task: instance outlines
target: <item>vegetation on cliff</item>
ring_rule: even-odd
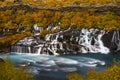
[[[4,45],[9,46],[14,44],[19,40],[26,36],[27,36],[31,35],[32,30],[32,26],[37,23],[39,27],[43,27],[44,29],[41,33],[41,37],[44,37],[46,34],[51,33],[57,32],[60,30],[50,31],[46,30],[46,28],[50,25],[54,26],[52,27],[59,26],[60,26],[61,30],[71,28],[71,29],[78,28],[97,28],[101,29],[110,30],[119,29],[120,27],[120,16],[115,14],[113,13],[115,12],[108,12],[104,14],[95,14],[97,13],[93,10],[87,11],[71,11],[65,12],[61,10],[52,10],[52,8],[55,8],[67,6],[87,6],[96,5],[97,8],[97,5],[106,5],[110,4],[115,5],[119,5],[120,1],[118,0],[79,0],[1,0],[0,3],[0,5],[1,9],[5,7],[3,6],[8,6],[5,10],[0,10],[0,47]],[[34,6],[34,7],[30,7],[33,11],[28,10],[22,9],[26,7],[26,9],[28,8],[28,6],[26,6],[20,8],[14,7],[15,5],[19,5],[17,4],[27,4],[30,6]],[[43,9],[35,11],[34,10],[34,9],[35,7],[37,9],[38,7]],[[14,8],[9,8],[11,4]],[[49,10],[46,9],[49,8]],[[27,35],[26,34],[27,32]]]
[[[37,23],[39,27],[43,27],[45,29],[50,25],[52,24],[53,26],[58,25],[59,21],[61,23],[60,26],[60,27],[64,29],[68,29],[69,27],[74,28],[98,28],[102,29],[111,30],[118,28],[119,30],[120,24],[120,16],[114,15],[114,13],[110,12],[106,13],[108,14],[103,15],[99,14],[99,15],[94,14],[94,11],[84,12],[68,12],[64,13],[57,11],[55,12],[47,10],[37,11],[39,12],[34,12],[28,13],[30,12],[25,12],[24,10],[20,10],[16,11],[12,10],[8,10],[4,11],[1,11],[0,14],[0,30],[2,33],[3,29],[15,30],[23,28],[25,28],[26,31],[30,31],[33,25],[33,24]]]
[[[120,0],[1,0],[0,3],[1,6],[15,4],[17,3],[15,2],[19,3],[17,2],[21,3],[33,5],[38,7],[39,5],[39,7],[54,8],[64,6],[81,6],[96,5],[107,5],[105,4],[114,5],[120,5]]]
[[[39,27],[43,27],[44,29],[41,33],[41,35],[43,38],[46,34],[56,32],[56,31],[58,32],[59,30],[52,31],[52,32],[45,29],[49,26],[50,25],[52,25],[54,27],[59,25],[62,30],[65,29],[72,28],[70,29],[83,28],[97,28],[101,29],[110,30],[119,29],[120,27],[120,16],[118,16],[111,12],[107,12],[109,13],[102,15],[104,14],[94,14],[94,11],[84,12],[66,12],[66,13],[58,11],[43,10],[35,12],[27,12],[24,10],[16,10],[18,11],[12,10],[8,10],[4,11],[1,11],[0,14],[0,32],[2,37],[0,39],[0,46],[5,45],[9,46],[12,45],[18,41],[18,40],[23,38],[23,37],[31,35],[32,30],[32,26],[35,24],[38,24]]]
[[[8,47],[15,44],[17,42],[19,42],[17,41],[27,36],[31,36],[31,33],[27,32],[23,32],[25,33],[19,33],[14,35],[8,36],[6,36],[2,38],[0,38],[0,46],[3,46]]]
[[[119,5],[120,3],[120,1],[118,0],[35,0],[37,1],[33,0],[29,0],[29,4],[31,4],[35,6],[46,7],[55,7],[68,6],[82,6],[93,5],[97,5],[110,4],[114,4]],[[28,0],[23,0],[24,3],[28,3]]]

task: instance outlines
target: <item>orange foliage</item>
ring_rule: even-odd
[[[31,13],[27,12],[23,11],[25,10],[20,10],[16,11],[16,13],[15,15],[13,10],[8,10],[4,11],[1,11],[0,14],[0,31],[2,31],[4,29],[14,29],[14,30],[18,29],[20,24],[22,24],[22,27],[25,27],[26,31],[31,32],[31,28],[33,25],[34,24],[38,24],[39,27],[43,27],[45,30],[47,26],[51,24],[56,25],[60,22],[59,26],[63,29],[68,29],[69,27],[72,28],[96,28],[110,30],[116,29],[120,28],[120,17],[110,12],[104,15],[95,15],[93,11],[89,12],[69,12],[63,13],[59,11],[54,12],[54,11],[47,10],[43,10],[36,12]],[[44,35],[48,33],[45,32],[47,31],[43,32]]]
[[[25,37],[26,36],[30,36],[32,34],[28,32],[24,32],[26,33],[23,33],[19,34],[21,33],[10,36],[8,36],[1,38],[0,39],[0,45],[9,46],[13,45],[14,44],[19,40]]]

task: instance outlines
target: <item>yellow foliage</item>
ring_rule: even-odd
[[[87,75],[86,79],[85,77],[80,75],[77,73],[72,73],[67,75],[67,79],[70,80],[120,80],[120,62],[118,66],[118,64],[114,64],[114,65],[108,68],[106,68],[108,69],[102,72],[97,72],[93,70],[89,70],[87,74]]]
[[[89,12],[68,12],[64,13],[64,14],[58,11],[55,12],[47,10],[42,10],[37,12],[31,13],[27,12],[26,14],[24,10],[18,10],[16,15],[15,13],[14,15],[14,11],[12,10],[7,10],[5,11],[1,11],[0,14],[0,20],[1,18],[0,22],[1,26],[3,26],[5,28],[13,29],[18,27],[17,25],[21,24],[26,27],[27,30],[29,31],[31,27],[34,23],[36,23],[45,28],[50,24],[54,24],[55,25],[59,23],[60,21],[61,23],[61,28],[66,29],[70,28],[68,27],[75,28],[83,28],[81,27],[89,28],[94,27],[102,29],[110,30],[118,28],[120,28],[120,17],[115,15],[114,14],[110,12],[104,15],[95,15],[93,11]]]
[[[69,74],[66,76],[68,80],[84,80],[84,78],[77,73],[75,72],[70,74]]]
[[[48,34],[50,34],[50,31],[46,30],[42,30],[41,35],[41,37],[43,37]]]
[[[27,36],[31,36],[31,33],[29,32],[25,32],[23,33],[19,34],[21,33],[10,36],[8,36],[1,38],[0,39],[0,46],[1,44],[5,46],[10,46],[14,44],[19,40]]]
[[[106,4],[112,4],[110,3],[115,4],[119,4],[119,0],[42,0],[38,1],[30,0],[29,3],[35,5],[36,6],[49,7],[56,7],[67,6],[74,5],[74,4],[79,6],[79,5],[83,4],[81,5],[92,5],[103,4],[101,5]],[[27,0],[22,1],[25,2],[27,2]]]
[[[120,5],[120,0],[21,0],[24,4],[28,4],[39,7],[48,8],[55,7],[70,6],[76,5],[80,6],[89,5],[93,5],[102,4],[100,5],[109,4],[113,4]],[[15,1],[14,0],[6,0],[2,2],[1,0],[0,3],[1,5],[0,6],[17,4],[13,2]]]
[[[26,70],[22,68],[20,68],[16,69],[12,63],[8,60],[4,61],[6,62],[0,62],[0,80],[33,80],[33,76],[30,74],[28,74]]]
[[[0,14],[0,31],[2,32],[3,29],[13,29],[15,30],[19,28],[19,24],[22,24],[22,27],[25,27],[26,31],[31,32],[31,28],[33,25],[34,24],[38,24],[39,26],[44,28],[45,30],[47,26],[51,24],[56,25],[60,22],[59,26],[63,29],[74,28],[97,28],[101,29],[110,30],[119,29],[120,27],[120,17],[110,12],[106,13],[108,14],[102,15],[98,15],[94,14],[94,12],[93,11],[87,12],[68,12],[64,13],[57,11],[56,12],[48,10],[43,10],[36,12],[31,13],[27,12],[26,12],[23,10],[17,10],[15,15],[13,10],[7,10],[5,11],[1,11]],[[19,38],[15,40],[11,40],[14,39],[16,38],[11,38],[8,36],[9,37],[5,40],[4,38],[0,40],[4,40],[6,41],[0,41],[1,44],[5,43],[6,42],[7,42],[6,45],[10,45],[15,43],[16,41],[20,39],[21,38]],[[42,37],[43,37],[51,31],[43,31],[42,33]]]

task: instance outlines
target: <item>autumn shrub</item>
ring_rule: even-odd
[[[46,35],[52,33],[48,30],[42,30],[41,33],[40,37],[44,38],[45,36]]]
[[[97,15],[93,12],[70,12],[62,13],[58,11],[55,12],[47,10],[43,10],[36,12],[31,13],[29,12],[25,12],[24,10],[20,10],[16,11],[16,13],[15,15],[13,10],[7,10],[5,11],[1,11],[0,14],[1,15],[0,18],[1,18],[0,22],[0,26],[3,26],[1,27],[0,28],[1,29],[5,28],[10,29],[15,29],[19,28],[19,24],[22,24],[22,27],[26,27],[24,28],[28,31],[32,30],[31,29],[31,28],[34,24],[38,24],[39,26],[44,28],[45,29],[51,24],[56,25],[60,22],[59,26],[63,29],[68,29],[69,27],[74,28],[97,28],[102,29],[111,30],[115,29],[120,28],[120,17],[111,12],[106,13],[108,14],[100,15],[102,14]]]
[[[70,74],[69,74],[66,76],[68,80],[84,80],[84,77],[75,72]]]
[[[71,73],[67,75],[67,79],[70,80],[120,80],[120,60],[119,63],[118,61],[116,65],[116,63],[110,67],[108,67],[105,71],[99,72],[94,71],[96,70],[89,70],[86,77],[84,76],[82,76],[77,73]]]
[[[14,35],[8,36],[6,36],[2,38],[0,38],[0,48],[2,45],[2,47],[6,46],[7,47],[13,45],[21,39],[27,36],[31,36],[32,34],[29,32],[25,32],[23,33],[19,33]]]
[[[49,8],[53,8],[67,6],[75,6],[73,5],[77,6],[81,6],[92,5],[99,5],[97,4],[102,5],[111,4],[120,5],[120,0],[21,0],[15,0],[17,1],[18,1],[19,4],[19,1],[21,2],[20,3],[23,2],[21,3],[32,5],[38,7]],[[2,4],[0,6],[9,5],[17,4],[16,2],[15,4],[14,0],[0,0],[0,4]]]
[[[97,4],[101,5],[110,4],[114,4],[119,5],[120,3],[120,1],[118,0],[38,0],[40,1],[29,0],[29,3],[28,0],[21,0],[25,3],[28,3],[34,5],[34,6],[47,7],[47,8],[54,7],[68,6],[72,5],[71,6],[75,5],[79,6],[90,5],[97,5]]]
[[[28,12],[24,10],[16,10],[18,11],[10,10],[6,10],[4,11],[0,11],[0,29],[1,35],[8,34],[10,33],[6,31],[4,32],[2,32],[6,29],[10,30],[12,29],[13,31],[9,34],[13,34],[14,35],[10,35],[13,36],[12,38],[8,36],[6,36],[0,39],[0,44],[2,43],[6,43],[6,44],[10,43],[10,45],[15,43],[20,39],[26,36],[25,34],[25,36],[21,33],[19,31],[17,32],[14,31],[20,30],[23,26],[25,30],[26,31],[30,33],[32,32],[32,27],[35,23],[36,24],[40,27],[43,27],[44,29],[41,33],[41,37],[43,37],[47,34],[52,33],[50,32],[52,31],[46,30],[48,26],[52,24],[52,27],[56,27],[54,25],[60,26],[60,28],[65,30],[71,28],[71,29],[90,28],[95,28],[107,30],[112,30],[119,29],[120,27],[120,16],[118,16],[111,12],[109,12],[103,15],[103,14],[96,15],[94,12],[95,11],[75,12],[67,12],[63,13],[59,11],[41,10],[37,12]],[[59,32],[56,30],[51,32],[53,33],[54,32]],[[17,34],[21,34],[20,35],[20,37],[17,37]],[[19,25],[22,24],[21,26]],[[14,34],[15,32],[16,34]],[[15,38],[16,37],[18,38]]]
[[[8,60],[4,61],[6,62],[0,62],[0,80],[33,80],[34,79],[32,75],[30,73],[26,73],[28,72],[22,68],[15,68],[13,64]]]
[[[88,75],[88,80],[120,80],[120,66],[119,66],[115,64],[116,65],[114,65],[110,67],[106,70],[102,72],[89,71],[87,75]]]

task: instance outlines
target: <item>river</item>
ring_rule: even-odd
[[[32,72],[36,77],[36,80],[43,80],[44,77],[44,80],[50,80],[48,79],[55,80],[66,80],[66,74],[73,72],[77,72],[81,74],[86,74],[89,69],[93,69],[97,71],[104,71],[106,68],[106,66],[109,66],[113,64],[113,59],[120,60],[120,55],[104,54],[87,54],[71,55],[63,55],[59,56],[47,55],[28,54],[9,54],[5,55],[1,55],[0,57],[4,59],[5,59],[9,58],[13,63],[16,66],[27,66],[27,67],[31,73]]]

